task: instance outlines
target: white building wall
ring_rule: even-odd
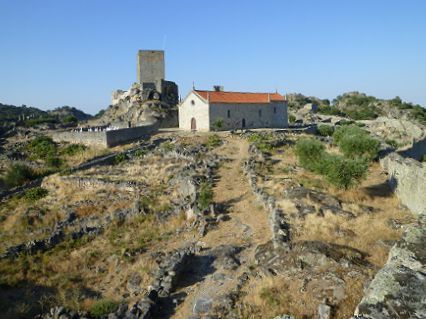
[[[210,127],[213,128],[215,123],[219,120],[223,120],[223,125],[221,130],[225,130],[238,129],[242,128],[242,122],[245,118],[245,128],[283,128],[288,126],[287,110],[287,106],[286,102],[272,102],[274,103],[258,104],[241,104],[219,103],[210,104]],[[228,110],[229,112],[229,118],[228,115]]]
[[[196,125],[196,129],[199,131],[209,131],[210,128],[209,111],[208,103],[207,103],[196,94],[192,91],[179,106],[179,128],[183,130],[191,130],[191,119],[195,117]]]

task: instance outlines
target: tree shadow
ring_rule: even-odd
[[[0,285],[0,316],[2,319],[29,318],[33,318],[40,314],[47,313],[51,307],[58,306],[59,292],[57,288],[37,284],[31,281],[21,280],[21,281],[14,283],[13,286]],[[78,289],[78,294],[93,298],[99,298],[101,295],[97,292],[84,286]],[[70,295],[74,295],[76,289],[72,288],[69,291]]]

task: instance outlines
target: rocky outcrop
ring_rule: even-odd
[[[164,97],[157,92],[143,89],[140,84],[134,83],[128,91],[118,90],[113,93],[112,100],[112,105],[98,118],[91,120],[89,124],[93,126],[111,125],[121,127],[124,125],[126,127],[130,124],[132,127],[155,123],[158,122],[160,127],[177,127],[177,111],[175,99],[167,99],[167,93]]]
[[[388,179],[391,186],[394,190],[401,202],[409,208],[413,212],[417,214],[426,214],[426,198],[424,195],[424,191],[426,188],[426,168],[424,164],[409,158],[404,158],[395,152],[380,160],[382,166],[388,173],[389,177]]]
[[[395,152],[380,160],[381,164],[389,175],[389,182],[401,202],[405,205],[414,213],[418,215],[418,220],[407,228],[402,239],[392,247],[385,265],[376,275],[370,284],[356,310],[353,318],[376,319],[394,318],[409,319],[415,319],[426,318],[426,250],[425,246],[426,238],[426,201],[424,195],[424,189],[426,189],[426,170],[423,164],[410,158],[404,158]]]
[[[355,314],[363,317],[354,317],[358,318],[381,319],[397,318],[406,319],[415,319],[426,318],[426,270],[425,266],[426,262],[426,216],[421,216],[417,222],[409,227],[406,231],[403,238],[391,249],[388,260],[384,267],[377,273],[366,292],[362,300],[358,306]]]

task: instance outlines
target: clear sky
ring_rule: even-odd
[[[116,89],[127,89],[136,79],[136,54],[139,49],[166,49],[166,79],[177,82],[182,96],[188,94],[194,80],[197,89],[209,89],[215,84],[223,84],[226,90],[241,91],[278,91],[282,93],[298,92],[323,98],[332,98],[344,92],[356,90],[387,99],[399,95],[403,99],[426,106],[426,1],[422,0],[296,0],[243,0],[179,0],[146,1],[126,0],[0,0],[0,102],[18,105],[25,104],[45,109],[65,105],[74,106],[92,114],[109,105],[112,91]]]

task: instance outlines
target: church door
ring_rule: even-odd
[[[195,131],[196,129],[196,119],[195,118],[191,118],[191,130]]]

